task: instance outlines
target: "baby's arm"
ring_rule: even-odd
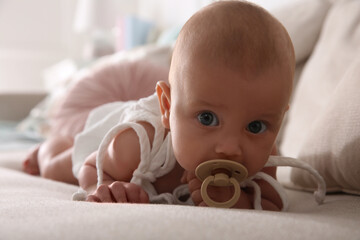
[[[103,184],[97,187],[96,151],[88,157],[79,172],[79,183],[82,188],[89,193],[91,193],[88,197],[87,201],[106,202],[125,202],[148,203],[149,201],[147,193],[139,186],[129,182],[135,169],[137,168],[140,161],[140,146],[138,137],[133,129],[129,128],[121,132],[117,135],[109,146],[107,153],[103,160]],[[150,124],[143,122],[139,123],[146,129],[151,143],[154,135],[154,129]]]

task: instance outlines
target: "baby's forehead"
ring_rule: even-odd
[[[249,68],[255,68],[254,72],[281,61],[293,62],[293,51],[291,41],[286,31],[280,23],[267,12],[263,9],[247,3],[235,1],[226,1],[213,4],[197,13],[186,23],[178,38],[175,48],[173,58],[175,64],[179,58],[179,61],[190,61],[195,57],[202,56],[209,60],[218,61],[227,64],[235,69],[244,67]]]
[[[243,96],[249,99],[253,97],[260,100],[261,102],[263,93],[269,94],[274,98],[280,95],[284,95],[278,102],[277,100],[276,105],[280,105],[287,104],[292,90],[292,80],[285,71],[282,73],[273,67],[261,72],[254,72],[249,69],[241,70],[234,70],[225,66],[214,65],[203,63],[207,61],[200,61],[193,64],[187,64],[185,69],[177,77],[182,81],[177,81],[172,86],[173,93],[182,98],[182,99],[187,98],[195,100],[198,99],[206,100],[210,98],[214,100],[217,99],[219,103],[224,99],[234,97],[234,101],[245,101],[237,98]],[[271,103],[270,101],[266,101],[266,104]]]

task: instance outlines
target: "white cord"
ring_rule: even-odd
[[[318,187],[314,194],[315,199],[319,205],[320,204],[323,203],[326,193],[326,184],[322,176],[313,168],[307,163],[294,158],[277,156],[270,156],[268,161],[265,167],[278,166],[288,166],[300,168],[306,170],[315,177],[316,182],[317,180],[317,185]]]

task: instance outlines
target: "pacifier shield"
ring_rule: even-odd
[[[233,177],[234,178],[240,183],[241,182],[247,178],[248,172],[246,168],[241,164],[233,161],[221,159],[213,159],[215,160],[210,160],[202,163],[196,168],[195,173],[197,177],[200,181],[204,181],[208,176],[213,175],[218,171],[221,172],[223,169],[223,172],[229,175],[229,178]],[[225,186],[230,186],[231,184],[227,185]]]

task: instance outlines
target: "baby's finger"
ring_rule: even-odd
[[[191,198],[195,205],[198,206],[202,201],[203,203],[203,201],[200,190],[196,190],[191,193]]]
[[[208,207],[208,205],[203,201],[199,203],[198,206],[204,207]]]
[[[109,186],[108,186],[104,184],[102,185],[100,185],[95,192],[95,194],[94,195],[99,198],[101,202],[114,202],[114,200],[110,191]]]
[[[187,179],[188,172],[189,171],[185,170],[182,175],[180,182],[184,184],[186,184],[188,182]]]
[[[111,191],[113,197],[115,201],[116,202],[120,203],[124,203],[128,202],[128,200],[125,188],[123,182],[119,182],[117,181],[113,183],[109,186],[109,187]]]
[[[91,202],[101,202],[101,201],[97,196],[93,195],[88,195],[86,199],[86,201]]]
[[[186,180],[187,178],[187,182],[189,182],[194,179],[198,179],[197,178],[194,171],[188,171],[187,173]]]
[[[188,182],[189,191],[192,192],[196,190],[201,189],[202,182],[196,178],[194,178],[189,181]]]
[[[149,198],[147,193],[139,186],[135,184],[131,183],[127,183],[124,185],[128,199],[129,202],[134,203],[149,203]]]

